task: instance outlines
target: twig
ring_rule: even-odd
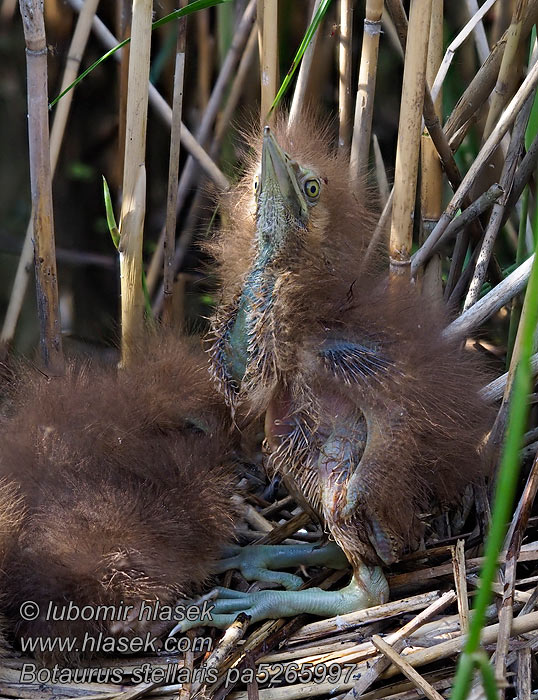
[[[53,374],[62,374],[64,369],[58,299],[57,273],[56,267],[52,195],[48,116],[47,75],[47,46],[46,42],[42,0],[19,0],[26,45],[29,149],[31,192],[33,216],[34,254],[37,300],[40,329],[40,348],[43,361],[47,370]]]
[[[447,606],[452,604],[456,598],[454,591],[449,591],[443,595],[422,611],[399,630],[396,632],[387,636],[386,641],[398,654],[403,648],[405,639],[420,628],[427,621],[444,610]],[[352,700],[363,695],[366,691],[390,665],[390,661],[384,657],[380,657],[369,665],[368,670],[362,674],[351,690],[346,694],[342,700]]]
[[[230,186],[227,178],[212,160],[199,142],[192,134],[183,122],[181,128],[181,139],[185,148],[198,163],[207,175],[219,188],[225,190]],[[172,122],[172,109],[156,88],[149,84],[149,102],[157,114],[168,127]],[[98,17],[94,17],[92,24],[93,30],[108,51],[119,43],[117,39],[108,29]],[[69,4],[79,12],[83,6],[83,0],[68,0]],[[119,62],[122,55],[122,51],[116,51],[113,58]],[[160,270],[162,259],[158,266]]]
[[[497,147],[500,141],[515,119],[527,99],[534,89],[538,80],[538,62],[532,67],[520,88],[501,116],[492,132],[465,176],[432,234],[435,240],[441,235],[455,215],[479,172]],[[429,255],[428,242],[416,254],[413,261],[411,270],[413,277],[421,265],[425,262]]]
[[[458,540],[452,552],[452,561],[454,572],[454,578],[457,595],[460,626],[462,633],[467,634],[469,627],[469,610],[466,577],[466,566],[464,548],[464,540]]]
[[[467,39],[470,33],[474,31],[479,23],[481,24],[483,18],[497,0],[486,0],[477,12],[473,14],[467,23],[447,48],[431,89],[432,100],[435,100],[440,92],[443,83],[456,51]]]
[[[209,162],[214,163],[208,154],[203,150],[208,140],[225,92],[232,77],[249,36],[255,20],[256,10],[256,0],[250,0],[242,16],[212,92],[208,104],[196,133],[195,141],[206,155]],[[185,164],[179,181],[176,208],[177,216],[184,205],[197,170],[197,166],[192,153]],[[147,281],[148,290],[151,296],[155,288],[161,270],[163,250],[164,233],[162,232],[148,268]],[[209,175],[222,191],[229,188],[229,181],[219,169],[219,177],[216,181],[214,176]],[[167,121],[171,121],[171,110],[163,99],[155,97],[155,101],[161,109],[165,112]],[[186,128],[182,123],[182,139],[186,132]]]
[[[523,15],[526,9],[527,0],[516,0],[511,23],[507,31],[507,38],[505,50],[502,59],[495,87],[492,94],[490,105],[483,136],[483,140],[487,139],[501,113],[507,99],[509,84],[513,83],[514,65],[522,31],[522,21]]]
[[[163,322],[171,326],[173,313],[174,264],[175,248],[175,238],[177,219],[177,200],[178,188],[181,126],[183,99],[183,90],[185,63],[186,18],[179,19],[178,29],[174,81],[170,145],[168,182],[164,248],[163,252],[164,262],[163,279],[164,295]],[[182,0],[181,7],[186,6],[186,1]]]
[[[445,125],[445,133],[449,139],[472,117],[487,99],[493,89],[499,73],[499,69],[506,46],[507,31],[493,48],[488,58],[479,70],[456,104]],[[538,0],[531,0],[523,19],[522,38],[526,37],[530,32],[534,24],[538,19]]]
[[[490,403],[497,401],[502,398],[507,383],[508,375],[508,371],[485,386],[480,392],[483,399]],[[535,377],[538,373],[538,353],[531,356],[531,371]]]
[[[17,268],[10,298],[0,337],[0,342],[9,343],[13,339],[27,289],[33,254],[33,218],[31,218],[27,227],[23,246]],[[76,77],[87,42],[91,28],[92,19],[95,14],[99,0],[86,0],[77,21],[71,44],[69,48],[60,90],[62,92],[73,82]],[[50,161],[51,177],[53,179],[74,92],[70,91],[57,106],[50,136]]]
[[[476,301],[486,277],[487,268],[496,238],[501,226],[508,196],[511,189],[520,154],[524,145],[525,131],[534,99],[535,90],[529,97],[516,118],[500,181],[500,185],[505,192],[494,205],[484,237],[464,306],[464,311],[471,307]]]
[[[479,60],[481,64],[485,62],[489,56],[490,50],[483,23],[482,18],[475,24],[473,32],[474,37]],[[477,0],[466,0],[467,7],[470,18],[474,17],[480,10],[478,4]]]
[[[372,640],[373,644],[416,686],[425,696],[431,700],[444,700],[443,696],[433,689],[417,671],[409,664],[388,644],[378,635],[373,635]]]

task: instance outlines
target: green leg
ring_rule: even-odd
[[[388,599],[388,585],[380,568],[361,565],[348,585],[339,591],[326,591],[319,588],[311,588],[303,591],[291,590],[282,591],[268,590],[252,593],[244,593],[224,588],[218,588],[218,597],[209,615],[209,619],[180,622],[171,633],[182,632],[201,625],[223,628],[230,626],[241,611],[250,616],[252,622],[268,619],[277,619],[305,613],[326,617],[331,617],[351,612],[384,602]],[[308,545],[286,546],[256,546],[241,548],[241,551],[220,563],[220,572],[237,567],[248,580],[261,580],[279,583],[290,589],[297,588],[302,582],[298,576],[270,570],[270,566],[325,565],[338,569],[347,567],[347,561],[341,550],[332,542],[322,547]]]

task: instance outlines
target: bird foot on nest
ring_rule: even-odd
[[[235,550],[233,555],[221,561],[219,568],[220,572],[237,567],[246,579],[268,581],[281,584],[288,589],[284,591],[266,590],[252,593],[236,591],[221,587],[217,588],[217,598],[210,614],[206,620],[182,621],[172,631],[170,635],[203,625],[225,629],[232,624],[240,612],[249,615],[251,623],[267,619],[276,619],[303,614],[311,614],[323,617],[333,617],[385,602],[388,598],[388,585],[380,567],[371,567],[363,564],[359,566],[349,584],[338,591],[328,591],[318,588],[311,588],[300,591],[296,590],[303,582],[300,577],[271,569],[272,566],[286,567],[300,565],[326,565],[336,569],[346,568],[348,563],[341,549],[331,542],[321,547],[306,545],[271,545],[249,546]]]

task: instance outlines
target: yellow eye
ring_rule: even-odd
[[[257,193],[259,188],[259,177],[260,176],[256,175],[253,182],[253,188],[255,193]]]
[[[317,199],[320,194],[320,181],[315,178],[310,178],[305,181],[304,186],[304,190],[307,196],[311,199]]]

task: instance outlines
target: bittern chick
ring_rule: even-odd
[[[231,409],[241,416],[265,416],[266,441],[271,452],[267,464],[270,475],[281,474],[288,488],[308,510],[317,514],[353,567],[353,581],[342,591],[266,591],[240,599],[222,600],[212,623],[226,625],[244,607],[256,619],[308,612],[323,615],[340,614],[387,600],[388,587],[380,566],[389,565],[417,543],[420,533],[418,513],[457,501],[464,489],[485,471],[478,451],[492,415],[477,393],[484,381],[484,367],[441,334],[448,320],[446,311],[420,295],[408,281],[390,285],[380,257],[364,267],[363,259],[376,219],[368,204],[369,195],[350,180],[347,159],[327,148],[328,134],[309,120],[288,132],[283,121],[274,130],[266,126],[258,158],[240,184],[223,202],[225,226],[211,247],[218,261],[223,295],[212,324],[212,372]],[[322,553],[306,546],[296,553],[311,562],[322,560]],[[264,552],[257,564],[274,566]],[[298,581],[282,578],[292,588]],[[230,565],[245,566],[238,557]],[[285,556],[289,566],[294,547]]]
[[[91,364],[69,364],[65,377],[49,379],[37,371],[27,371],[14,388],[1,428],[0,475],[11,485],[2,489],[17,489],[10,501],[20,506],[17,521],[10,527],[18,536],[5,541],[0,605],[12,626],[12,637],[45,640],[35,654],[47,663],[62,662],[74,663],[99,651],[99,633],[113,639],[159,633],[167,618],[159,616],[154,603],[173,606],[184,597],[199,592],[233,530],[230,498],[235,478],[229,412],[210,382],[205,354],[172,335],[152,334],[142,341],[131,364],[123,370]],[[36,604],[37,619],[22,619],[20,605],[27,600]],[[69,604],[86,611],[82,616],[65,612]],[[91,615],[100,606],[113,606],[110,613]],[[139,614],[143,602],[147,612]]]

